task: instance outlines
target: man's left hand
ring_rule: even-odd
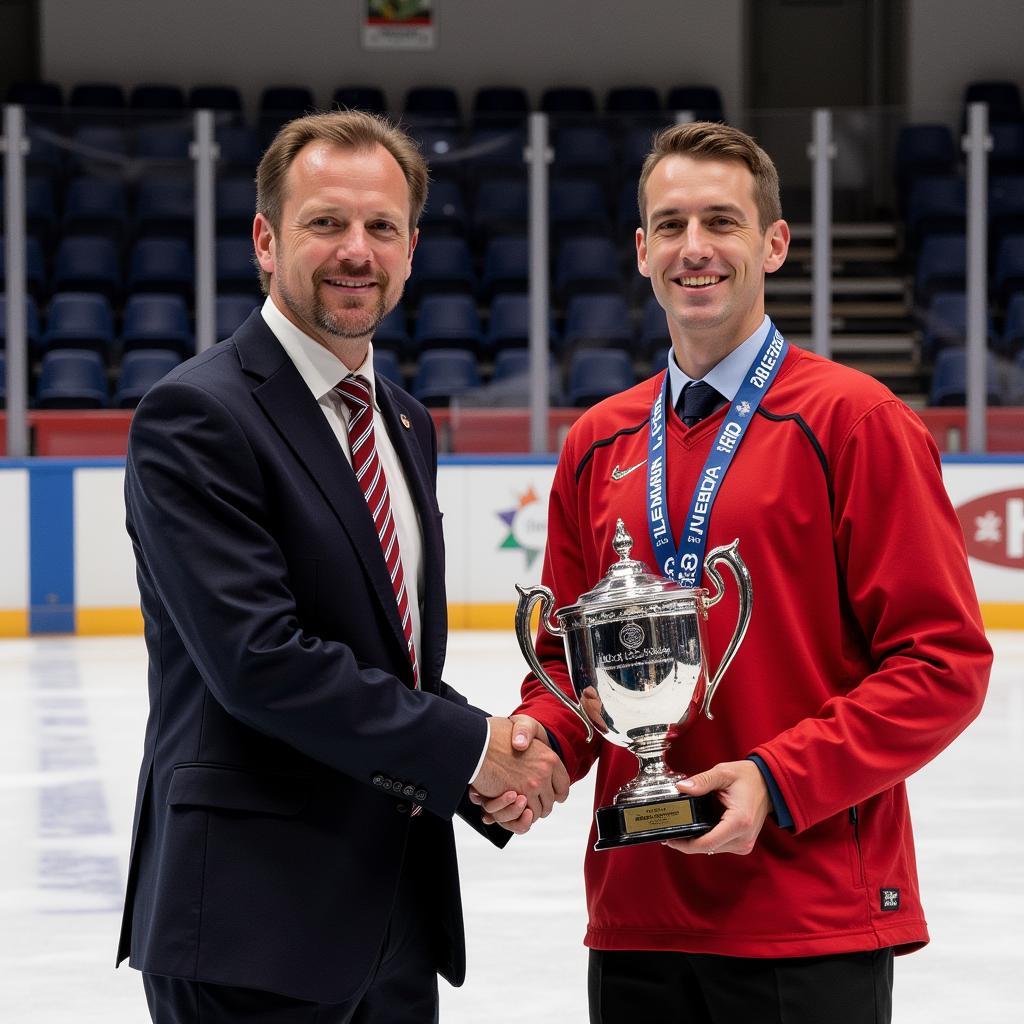
[[[695,854],[729,853],[747,855],[752,851],[765,820],[771,809],[770,797],[763,777],[757,765],[751,759],[721,763],[702,773],[692,776],[677,784],[678,791],[687,796],[699,796],[715,792],[725,807],[722,819],[713,830],[696,839],[667,840],[663,845],[684,853]]]

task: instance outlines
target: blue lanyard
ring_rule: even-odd
[[[711,510],[732,460],[762,399],[774,380],[788,350],[788,343],[770,321],[766,337],[726,415],[720,432],[712,446],[692,498],[684,532],[677,549],[671,531],[666,490],[665,410],[669,379],[668,372],[651,412],[648,452],[648,524],[651,543],[660,571],[686,588],[697,588],[702,574]]]

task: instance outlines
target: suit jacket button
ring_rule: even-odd
[[[383,775],[377,772],[372,778],[372,783],[374,786],[381,787],[384,781]]]
[[[393,785],[392,780],[383,777],[381,785],[384,790],[391,790]]]
[[[409,805],[403,802],[396,804],[396,811],[400,814],[407,814],[409,811]]]
[[[416,791],[414,785],[408,784],[403,788],[402,793],[405,797],[413,797]]]
[[[416,791],[414,795],[415,800],[421,803],[427,799],[428,794],[427,790],[421,788]]]

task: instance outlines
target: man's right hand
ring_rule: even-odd
[[[490,736],[484,763],[471,787],[484,798],[497,798],[508,792],[513,791],[526,797],[526,809],[532,812],[533,819],[547,817],[556,802],[563,802],[568,795],[569,781],[566,771],[557,755],[541,739],[534,739],[521,750],[513,745],[514,722],[506,718],[489,718]]]

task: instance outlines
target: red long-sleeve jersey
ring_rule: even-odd
[[[992,665],[959,527],[944,488],[936,448],[915,414],[876,380],[793,347],[755,416],[723,482],[709,523],[708,550],[737,538],[754,586],[750,628],[714,699],[714,721],[701,718],[668,754],[672,766],[691,773],[756,753],[768,764],[795,822],[792,831],[767,821],[750,856],[688,857],[654,843],[597,853],[588,847],[585,869],[589,916],[586,944],[597,949],[659,949],[741,956],[804,956],[894,946],[903,953],[927,943],[904,780],[940,752],[978,714]],[[563,607],[597,584],[615,558],[611,540],[620,515],[635,541],[632,557],[655,567],[646,522],[648,419],[663,373],[590,409],[573,427],[564,446],[552,489],[543,580]],[[596,805],[605,806],[638,768],[634,755],[599,738],[586,745],[582,725],[530,675],[524,684],[521,710],[540,719],[559,740],[572,779],[583,777],[597,759]],[[721,410],[691,429],[667,416],[667,485],[673,534],[679,538],[696,482],[725,413]],[[736,624],[735,590],[727,573],[728,594],[709,614],[708,644],[712,672]],[[541,630],[538,655],[555,682],[571,693],[562,642]],[[949,827],[962,829],[965,819],[955,812]]]

